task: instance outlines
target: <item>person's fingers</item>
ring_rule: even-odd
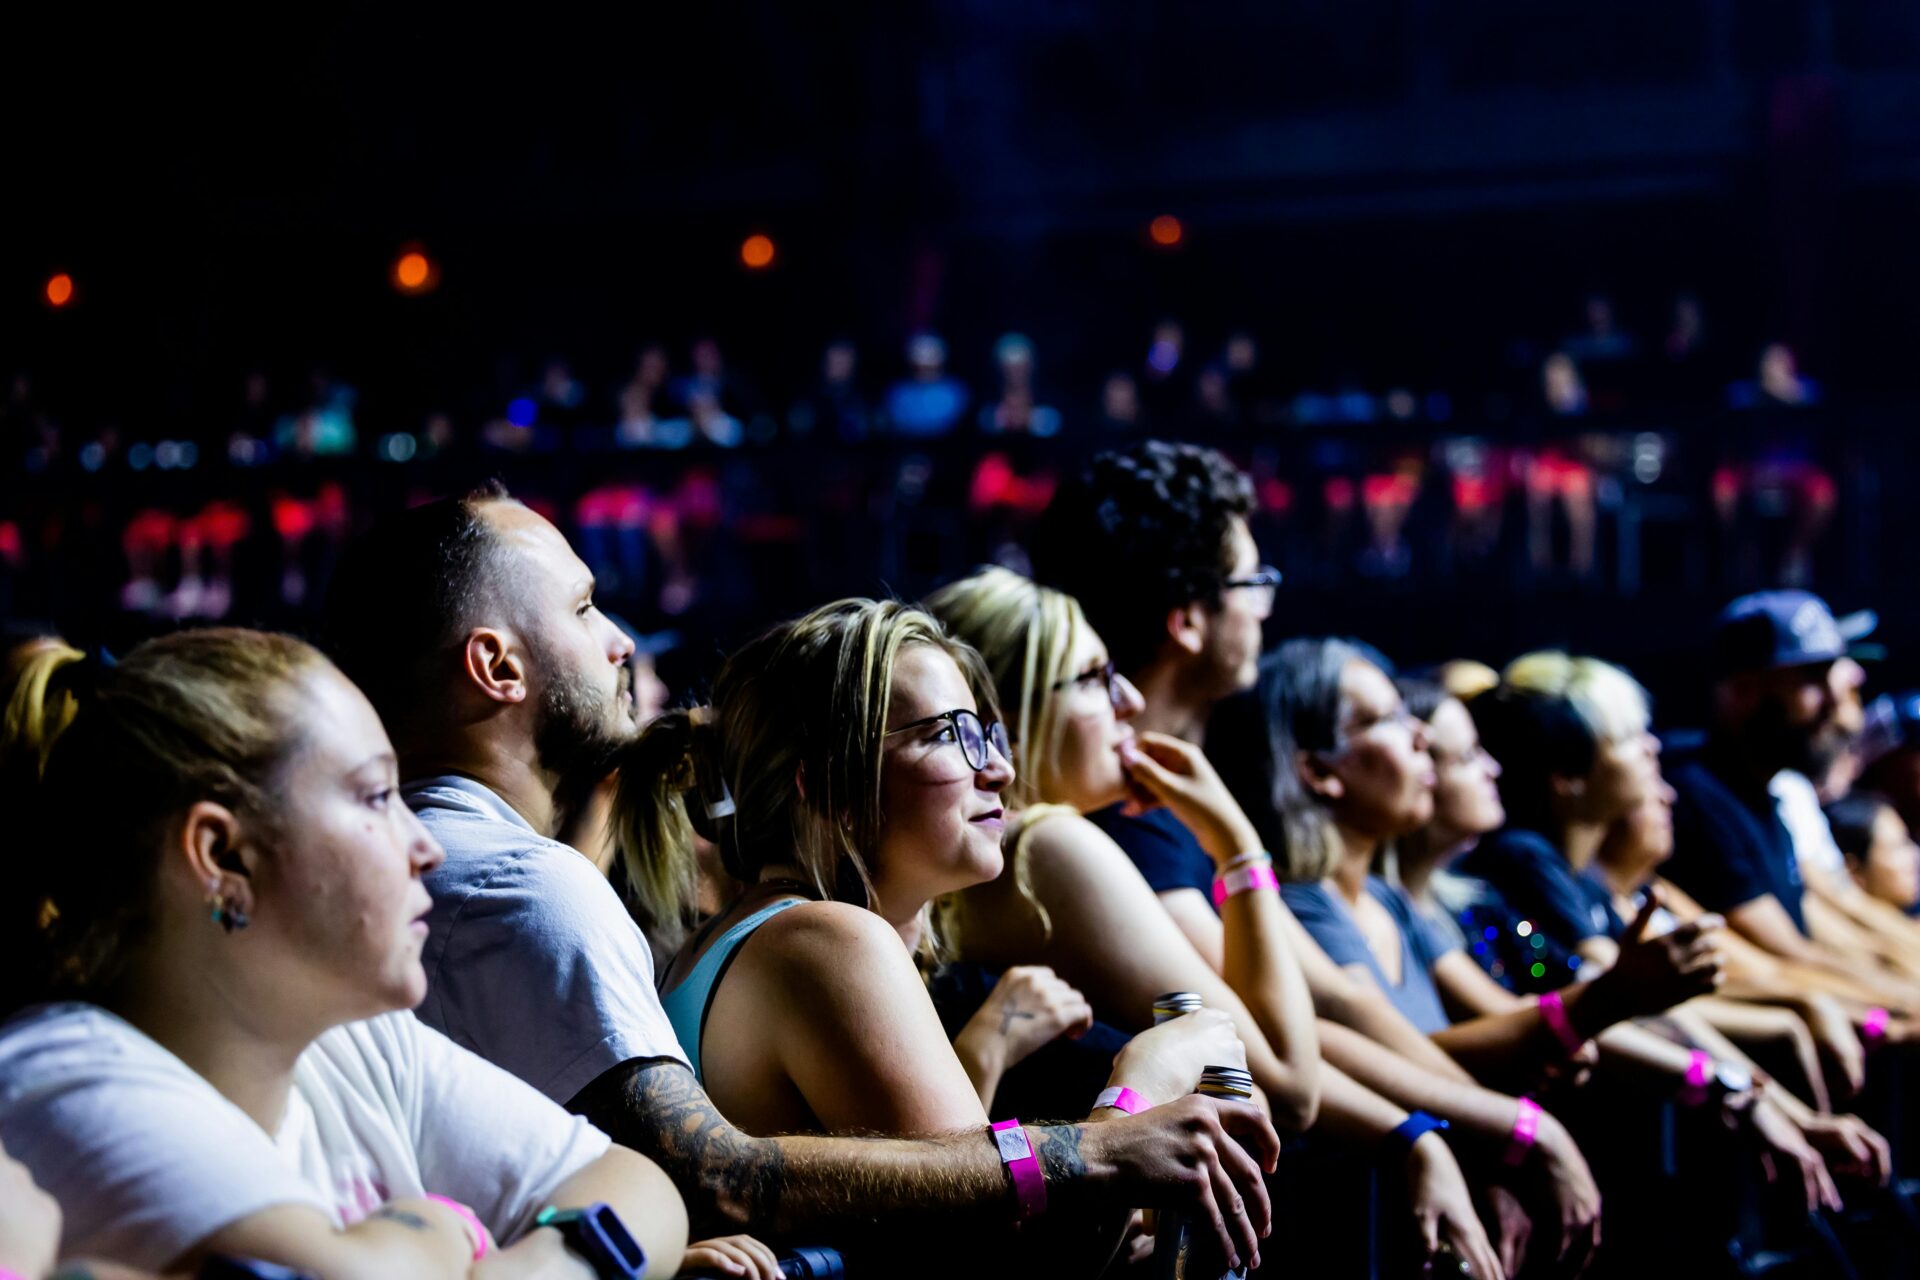
[[[1224,1209],[1232,1205],[1231,1199],[1223,1207],[1217,1190],[1220,1171],[1220,1163],[1215,1152],[1206,1152],[1202,1157],[1197,1186],[1199,1204],[1190,1210],[1191,1217],[1212,1231],[1215,1242],[1222,1255],[1237,1265],[1239,1260],[1236,1243],[1238,1232],[1228,1224]]]
[[[1818,1203],[1833,1212],[1841,1212],[1844,1207],[1842,1199],[1830,1172],[1816,1155],[1810,1159],[1810,1165],[1815,1187],[1819,1197]]]
[[[1531,1233],[1531,1219],[1523,1219],[1512,1224],[1504,1234],[1503,1248],[1501,1260],[1503,1269],[1510,1274],[1517,1275],[1524,1264]]]
[[[1629,943],[1644,941],[1654,915],[1660,904],[1660,892],[1657,885],[1649,887],[1639,911],[1627,929],[1624,940]]]
[[[1276,1166],[1281,1147],[1280,1139],[1267,1117],[1252,1105],[1244,1102],[1217,1101],[1216,1107],[1220,1124],[1228,1134],[1239,1140],[1252,1140],[1258,1149],[1247,1161],[1258,1166],[1256,1171],[1272,1172]],[[1232,1152],[1245,1156],[1239,1143],[1228,1144]],[[1260,1195],[1263,1205],[1267,1199],[1262,1185]],[[1260,1187],[1259,1177],[1253,1176],[1254,1184]]]
[[[1247,1198],[1235,1184],[1234,1178],[1223,1161],[1214,1164],[1214,1190],[1216,1199],[1227,1211],[1226,1216],[1240,1260],[1251,1269],[1257,1268],[1260,1238],[1264,1233]],[[1230,1140],[1224,1144],[1228,1147],[1234,1146]]]
[[[1260,1165],[1235,1141],[1225,1136],[1227,1132],[1223,1127],[1216,1143],[1220,1166],[1235,1188],[1257,1239],[1265,1239],[1272,1230],[1272,1207]],[[1272,1126],[1265,1116],[1249,1104],[1241,1104],[1249,1107],[1270,1132]],[[1265,1167],[1269,1170],[1273,1167],[1270,1161]]]
[[[1873,1154],[1873,1167],[1876,1184],[1883,1186],[1888,1185],[1891,1177],[1891,1150],[1889,1141],[1876,1131],[1868,1130],[1866,1136]]]
[[[1137,733],[1133,746],[1140,753],[1172,772],[1191,776],[1196,770],[1199,752],[1192,744],[1181,738],[1153,731]]]
[[[752,1280],[783,1280],[779,1259],[773,1249],[756,1238],[743,1236],[740,1240],[741,1246],[755,1264],[756,1270]]]
[[[1585,1272],[1597,1252],[1599,1243],[1599,1219],[1595,1217],[1576,1224],[1569,1259],[1569,1274],[1577,1276]]]
[[[745,1274],[746,1268],[727,1252],[720,1241],[705,1241],[689,1246],[681,1263],[683,1271],[707,1271],[736,1276]]]
[[[1065,1010],[1066,1038],[1077,1039],[1085,1035],[1093,1028],[1094,1016],[1091,1006],[1083,999],[1069,1006]]]
[[[1431,1259],[1438,1252],[1440,1241],[1440,1212],[1434,1209],[1420,1208],[1415,1213],[1417,1231],[1422,1247],[1424,1258]]]
[[[1142,751],[1135,751],[1124,758],[1125,767],[1131,784],[1136,788],[1144,791],[1158,800],[1181,794],[1181,779],[1156,759]]]
[[[1503,1280],[1508,1270],[1476,1219],[1473,1223],[1454,1223],[1449,1242],[1457,1255],[1466,1261],[1475,1279],[1490,1277],[1494,1280]]]

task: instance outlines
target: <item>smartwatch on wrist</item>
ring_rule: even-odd
[[[646,1275],[647,1260],[643,1249],[626,1228],[616,1211],[603,1202],[581,1208],[564,1210],[550,1206],[542,1210],[536,1218],[536,1226],[549,1226],[558,1230],[569,1250],[589,1263],[599,1280],[639,1280]]]

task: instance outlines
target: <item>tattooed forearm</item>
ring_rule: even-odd
[[[628,1062],[598,1079],[569,1104],[620,1143],[650,1157],[675,1181],[686,1201],[694,1233],[715,1236],[780,1222],[785,1161],[779,1143],[743,1134],[719,1114],[686,1066],[666,1060]]]
[[[939,1262],[963,1270],[1004,1249],[1014,1224],[1016,1201],[992,1140],[984,1128],[923,1138],[806,1135],[759,1138],[741,1132],[720,1115],[685,1065],[668,1061],[629,1062],[607,1073],[571,1101],[571,1106],[621,1143],[650,1157],[674,1180],[686,1201],[694,1238],[748,1231],[766,1238],[896,1250],[922,1244],[932,1228],[948,1233]],[[1090,1226],[1107,1246],[1111,1213],[1082,1216],[1086,1174],[1082,1126],[1027,1127],[1051,1190],[1063,1202],[1047,1235],[1064,1229],[1083,1241]]]

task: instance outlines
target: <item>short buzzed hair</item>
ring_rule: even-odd
[[[482,513],[489,504],[513,500],[504,485],[495,479],[461,496],[432,501],[385,518],[352,544],[334,575],[326,601],[323,640],[338,666],[365,693],[397,741],[417,729],[424,708],[439,704],[452,664],[444,661],[481,614],[500,599],[500,542]]]

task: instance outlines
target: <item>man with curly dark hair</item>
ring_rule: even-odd
[[[1220,698],[1253,685],[1261,646],[1261,625],[1271,610],[1279,573],[1263,566],[1246,520],[1254,506],[1251,481],[1220,452],[1199,446],[1150,440],[1120,451],[1100,453],[1082,475],[1062,485],[1039,524],[1030,550],[1036,579],[1076,597],[1118,668],[1139,686],[1147,704],[1136,725],[1199,741],[1211,706]]]
[[[1137,686],[1145,706],[1129,723],[1140,733],[1165,733],[1202,745],[1209,716],[1223,699],[1252,688],[1258,676],[1263,622],[1273,606],[1279,573],[1263,566],[1247,521],[1254,505],[1249,479],[1218,451],[1185,444],[1149,441],[1097,456],[1084,473],[1061,486],[1038,528],[1030,550],[1036,579],[1076,597],[1120,673]],[[1224,931],[1211,895],[1216,866],[1191,832],[1163,807],[1137,813],[1130,804],[1087,815],[1129,856],[1193,946],[1218,970],[1225,970]],[[1380,990],[1361,986],[1338,968],[1290,916],[1284,926],[1299,954],[1320,1017],[1344,1024],[1432,1074],[1465,1083],[1465,1073],[1394,1010]],[[1351,1059],[1334,1047],[1328,1060],[1377,1069],[1380,1060],[1363,1048]],[[1396,1060],[1389,1070],[1404,1084],[1409,1066]]]

